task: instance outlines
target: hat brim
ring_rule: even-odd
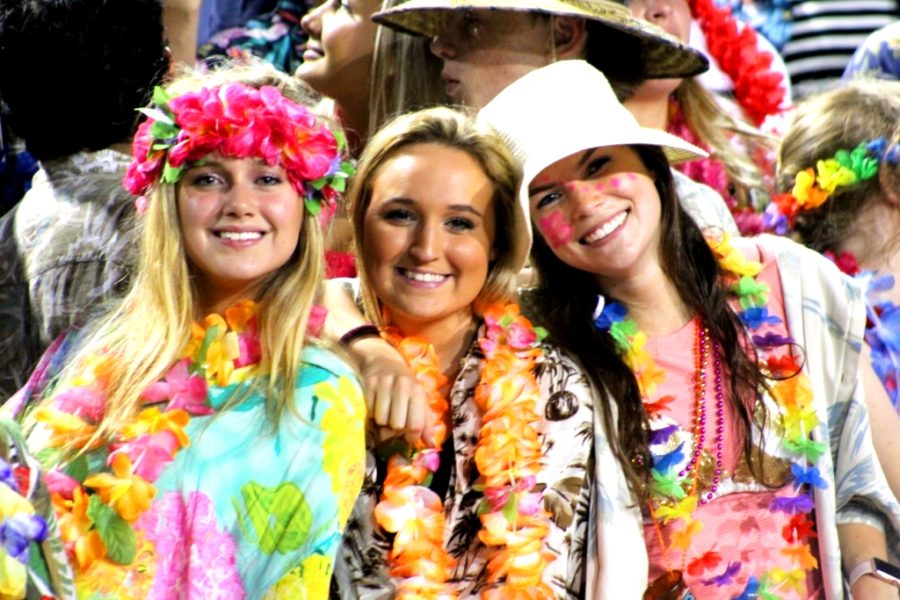
[[[663,131],[649,128],[641,128],[636,131],[632,131],[620,139],[614,136],[606,136],[601,145],[597,145],[596,138],[581,136],[563,147],[558,147],[551,151],[537,156],[523,157],[523,177],[519,193],[519,201],[523,210],[528,211],[530,204],[529,184],[544,169],[558,161],[574,154],[599,147],[646,145],[660,147],[670,164],[707,157],[709,155],[705,151],[675,136]],[[516,143],[503,133],[499,134],[512,146]]]
[[[632,16],[624,6],[603,0],[584,1],[562,0],[409,0],[397,6],[374,14],[372,18],[376,23],[415,35],[433,37],[438,34],[441,21],[450,13],[474,10],[506,11],[577,17],[597,22],[612,29],[610,40],[602,40],[604,47],[619,46],[626,55],[636,51],[640,60],[628,66],[638,65],[641,72],[634,74],[644,78],[676,78],[693,76],[708,70],[709,63],[704,55],[653,24]]]

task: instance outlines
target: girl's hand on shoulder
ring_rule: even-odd
[[[369,337],[354,341],[350,346],[351,354],[358,359],[366,393],[367,405],[370,416],[378,428],[378,441],[403,435],[410,444],[422,438],[425,431],[426,419],[428,410],[425,391],[404,359],[388,342],[376,337]]]

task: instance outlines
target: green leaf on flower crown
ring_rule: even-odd
[[[158,123],[162,126],[166,126],[175,127],[175,123],[168,115],[158,108],[139,108],[136,110],[151,119],[156,123]]]
[[[346,179],[342,177],[334,177],[331,182],[331,186],[335,191],[340,192],[344,192],[346,188]]]
[[[92,520],[95,528],[106,547],[106,558],[117,564],[128,565],[133,562],[136,552],[136,537],[131,525],[120,516],[109,506],[103,503],[99,496],[94,494],[90,498],[86,513]]]
[[[68,464],[64,470],[65,474],[74,479],[80,483],[83,483],[84,479],[88,476],[89,468],[87,457],[82,454]]]
[[[549,334],[547,330],[542,327],[538,326],[533,328],[533,330],[536,336],[538,341],[544,340]]]
[[[342,173],[348,177],[352,177],[356,172],[356,165],[352,161],[346,160],[341,162],[340,169]]]
[[[337,127],[333,134],[337,143],[337,146],[340,151],[347,147],[347,143],[346,136],[342,130]]]
[[[866,180],[870,179],[876,175],[878,171],[878,161],[876,158],[869,156],[866,148],[863,144],[852,151],[851,156],[851,169],[859,180]]]
[[[160,86],[155,86],[153,91],[152,98],[152,102],[158,106],[167,106],[172,97],[165,89]]]
[[[154,121],[150,129],[151,135],[157,140],[169,140],[176,137],[179,133],[179,129],[176,125],[155,121]]]
[[[321,207],[320,203],[316,200],[305,198],[304,201],[305,208],[311,215],[316,216],[321,212]]]
[[[174,184],[178,182],[185,167],[172,167],[167,160],[164,165],[162,177],[163,183]]]
[[[508,328],[513,322],[513,318],[509,315],[504,315],[499,321],[500,326],[504,328]]]
[[[325,186],[328,182],[328,177],[321,177],[317,179],[308,183],[313,189],[317,191],[321,191]]]
[[[517,494],[513,491],[509,496],[507,501],[502,509],[502,514],[509,523],[515,525],[518,514],[518,509]]]
[[[651,483],[651,489],[654,494],[678,500],[685,498],[686,494],[680,483],[677,480],[677,474],[673,471],[667,475],[660,474],[656,469],[651,469],[651,473],[653,480]]]

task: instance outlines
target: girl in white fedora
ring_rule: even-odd
[[[858,359],[865,322],[862,292],[819,255],[782,238],[733,239],[718,230],[701,231],[685,214],[674,193],[668,161],[696,156],[700,151],[664,132],[642,128],[616,100],[604,76],[583,61],[564,61],[532,72],[502,91],[479,115],[503,134],[525,166],[519,200],[529,208],[536,235],[532,255],[538,282],[526,299],[555,342],[577,357],[602,395],[596,403],[595,456],[597,484],[593,498],[596,560],[590,562],[587,597],[616,599],[648,597],[709,598],[843,598],[847,584],[856,598],[896,598],[897,591],[872,573],[870,558],[884,559],[897,550],[900,506],[890,492],[873,451],[864,396],[880,390],[869,364]]]

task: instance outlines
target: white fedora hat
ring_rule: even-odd
[[[635,118],[618,100],[604,75],[585,61],[565,60],[532,71],[508,86],[478,113],[478,118],[491,125],[508,144],[513,154],[522,166],[523,178],[520,190],[520,199],[527,215],[529,202],[528,185],[538,173],[555,162],[573,154],[597,147],[624,145],[651,145],[660,147],[671,163],[708,156],[703,150],[677,137],[657,129],[642,127]]]

